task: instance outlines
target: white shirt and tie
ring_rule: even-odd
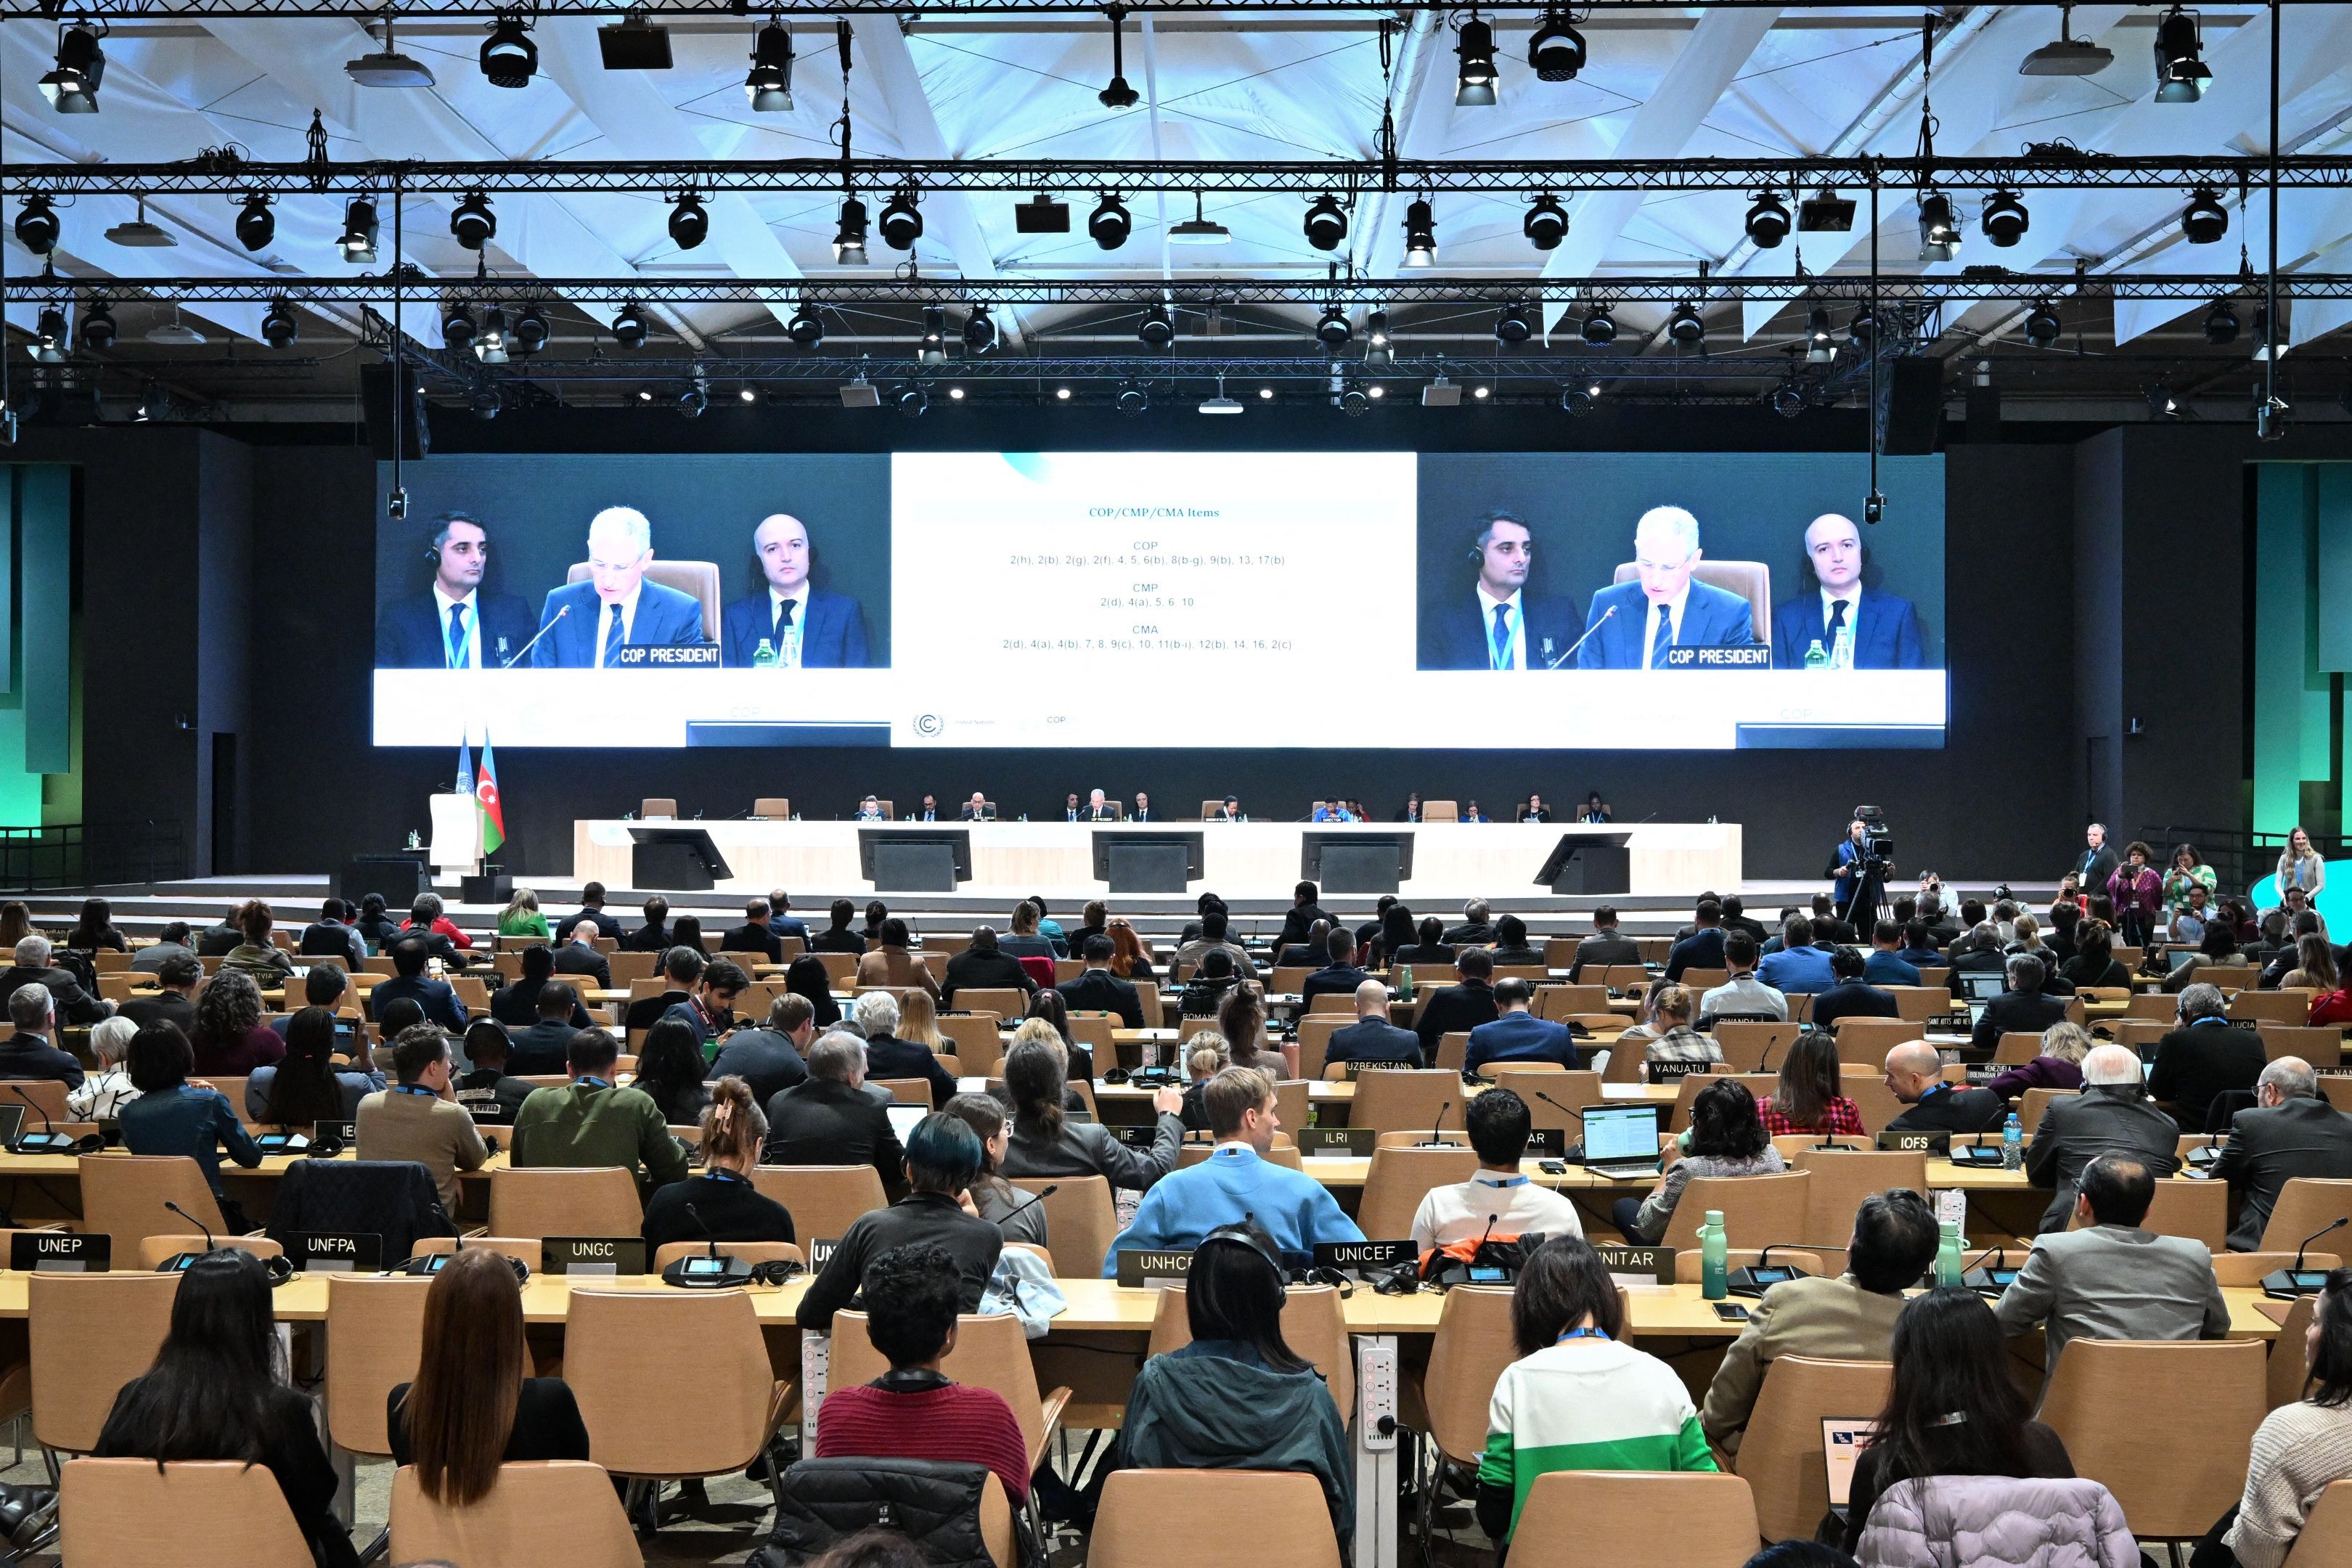
[[[470,591],[461,598],[451,598],[436,580],[433,590],[445,658],[445,668],[479,669],[481,666],[480,626],[478,592]]]
[[[1821,591],[1822,624],[1829,633],[1824,641],[1831,669],[1850,669],[1853,668],[1854,640],[1862,591],[1858,584],[1839,594],[1823,587]],[[1838,608],[1843,605],[1842,616]]]
[[[599,599],[600,610],[595,646],[595,668],[605,668],[608,662],[606,656],[608,649],[616,652],[618,647],[628,644],[633,628],[635,614],[642,600],[642,579],[625,598],[616,603]],[[614,627],[617,617],[619,627],[618,638],[614,638]]]
[[[800,668],[809,590],[804,583],[792,594],[781,594],[772,584],[768,591],[771,614],[772,640],[778,668]],[[793,606],[790,618],[779,625],[779,617],[786,605]]]
[[[1497,598],[1488,592],[1481,581],[1476,589],[1490,670],[1524,670],[1528,669],[1526,629],[1522,592],[1515,592],[1507,598]]]
[[[1643,631],[1642,668],[1665,668],[1664,650],[1661,648],[1661,624],[1663,619],[1667,626],[1664,641],[1667,649],[1679,643],[1681,628],[1687,607],[1689,589],[1688,583],[1675,599],[1663,603],[1649,599]]]

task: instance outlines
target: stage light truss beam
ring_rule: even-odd
[[[1061,14],[1099,16],[1101,0],[783,0],[746,8],[740,0],[534,0],[528,9],[537,16],[740,17],[755,12],[812,16],[872,14],[932,16]],[[68,8],[57,0],[0,0],[0,16],[55,20],[63,16],[104,20],[225,17],[379,19],[385,9],[380,0],[76,0]],[[1371,20],[1391,12],[1454,12],[1460,0],[1383,0],[1376,6],[1356,0],[1123,0],[1129,12],[1321,15]],[[1874,11],[1914,18],[1919,7],[1869,0],[1685,0],[1683,10],[1751,9]],[[492,17],[513,8],[512,0],[404,0],[396,9],[402,20],[443,17]],[[1658,12],[1658,0],[1577,0],[1579,13]],[[1515,16],[1542,12],[1545,0],[1507,0],[1484,7],[1491,13]],[[2288,5],[2327,4],[2341,0],[2278,0]]]
[[[2060,161],[2021,157],[1583,160],[1217,161],[856,160],[850,173],[858,189],[1008,194],[1121,192],[1291,193],[1306,196],[1370,190],[1502,193],[1647,192],[1864,189],[1874,181],[1897,194],[1930,184],[1948,192],[2042,188],[2226,190],[2266,183],[2270,166],[2260,158],[2089,155]],[[323,165],[213,160],[203,163],[20,164],[0,169],[0,191],[11,204],[27,196],[310,194],[338,198],[399,188],[408,194],[656,192],[690,188],[702,193],[838,191],[844,177],[839,159],[667,163],[555,159],[531,162],[346,162]],[[2352,189],[2352,154],[2296,154],[2280,160],[2278,183],[2289,188]]]

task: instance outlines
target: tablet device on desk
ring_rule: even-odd
[[[1990,971],[1965,971],[1955,976],[1959,982],[1959,994],[1963,998],[1973,1001],[1989,1000],[2004,993],[2006,989],[2006,973],[2003,969]]]
[[[929,1112],[925,1107],[908,1103],[897,1103],[886,1108],[886,1113],[894,1134],[903,1145],[910,1136],[915,1128]]]

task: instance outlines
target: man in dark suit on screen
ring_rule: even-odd
[[[497,668],[522,652],[536,626],[526,603],[517,595],[484,594],[481,590],[488,550],[485,528],[469,517],[453,511],[437,520],[426,552],[436,574],[430,592],[384,605],[378,614],[376,665],[387,668]]]
[[[1525,521],[1505,510],[1488,511],[1466,553],[1477,569],[1470,593],[1449,592],[1443,602],[1423,606],[1419,668],[1425,669],[1542,670],[1550,668],[1574,643],[1577,623],[1573,603],[1529,594],[1525,588],[1532,559],[1532,533]]]
[[[653,559],[648,519],[632,508],[612,507],[595,514],[588,531],[590,577],[551,591],[545,601],[531,660],[535,668],[608,668],[617,665],[624,647],[692,645],[706,643],[699,602],[688,594],[646,580],[646,571]]]
[[[1924,666],[1923,639],[1916,609],[1908,600],[1874,591],[1865,594],[1862,582],[1864,555],[1859,531],[1851,519],[1831,512],[1815,519],[1805,531],[1805,549],[1819,590],[1780,605],[1773,614],[1773,660],[1776,668],[1803,668],[1811,647],[1819,644],[1832,668],[1916,668]]]
[[[1580,668],[1664,669],[1675,647],[1748,647],[1756,641],[1751,606],[1747,597],[1694,580],[1693,573],[1702,558],[1698,523],[1691,512],[1679,507],[1661,506],[1645,512],[1638,521],[1634,540],[1636,578],[1603,589],[1591,599],[1577,662]]]
[[[722,617],[723,658],[727,667],[753,668],[761,643],[767,642],[777,668],[866,668],[868,662],[866,632],[860,605],[847,595],[814,589],[809,581],[814,554],[805,523],[788,514],[777,513],[765,518],[754,531],[753,545],[764,580],[762,591],[727,605]]]

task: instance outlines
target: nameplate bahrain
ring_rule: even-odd
[[[10,1268],[17,1272],[107,1272],[110,1268],[111,1237],[105,1232],[78,1233],[39,1231],[19,1231],[11,1237]]]
[[[1719,1064],[1702,1060],[1663,1060],[1647,1062],[1644,1069],[1649,1082],[1655,1084],[1676,1082],[1690,1076],[1714,1074]]]
[[[1378,1133],[1376,1129],[1366,1127],[1309,1127],[1297,1130],[1294,1135],[1302,1158],[1327,1157],[1370,1157],[1376,1146]]]
[[[608,668],[667,668],[700,667],[716,668],[721,665],[721,647],[717,644],[689,645],[628,645],[619,649],[616,658],[608,663]]]
[[[309,1273],[375,1272],[381,1268],[383,1246],[381,1235],[373,1233],[323,1232],[293,1232],[283,1235],[288,1253],[299,1271]]]
[[[1372,1272],[1388,1269],[1417,1258],[1417,1250],[1410,1238],[1397,1240],[1329,1243],[1317,1243],[1311,1250],[1315,1268],[1334,1269],[1361,1280]]]
[[[1666,664],[1667,668],[1769,668],[1771,661],[1769,647],[1758,645],[1728,647],[1675,647],[1668,650]]]
[[[646,1246],[639,1237],[551,1237],[542,1242],[542,1271],[551,1275],[597,1276],[640,1275],[646,1273]]]
[[[1528,1157],[1541,1159],[1561,1159],[1565,1153],[1566,1135],[1564,1128],[1531,1128],[1526,1153]]]
[[[807,1267],[812,1275],[822,1271],[838,1247],[839,1238],[814,1238],[808,1243],[807,1255]]]
[[[1645,1247],[1596,1242],[1594,1249],[1606,1270],[1621,1283],[1643,1283],[1670,1284],[1674,1281],[1675,1249],[1668,1247]]]
[[[1949,1145],[1949,1132],[1922,1131],[1882,1131],[1875,1136],[1876,1146],[1880,1151],[1943,1152]]]
[[[1117,1283],[1124,1287],[1163,1286],[1181,1286],[1189,1272],[1193,1254],[1191,1250],[1150,1250],[1121,1249],[1117,1256]]]

